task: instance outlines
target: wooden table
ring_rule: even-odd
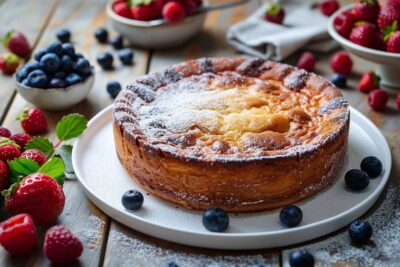
[[[71,29],[73,42],[78,50],[91,60],[96,67],[96,79],[94,87],[87,99],[73,108],[64,112],[47,112],[50,125],[49,138],[53,137],[55,123],[62,116],[71,112],[78,112],[85,115],[88,119],[113,102],[105,90],[106,81],[114,79],[124,84],[143,74],[187,59],[208,56],[233,55],[237,53],[225,43],[225,34],[230,25],[243,19],[261,4],[256,0],[244,6],[228,10],[209,14],[203,31],[188,43],[180,48],[166,51],[156,51],[135,49],[135,64],[131,67],[121,66],[117,59],[115,71],[102,71],[96,64],[96,56],[102,51],[114,51],[110,46],[97,44],[93,36],[94,30],[102,25],[111,29],[104,11],[106,0],[46,0],[34,1],[12,0],[0,0],[0,23],[3,31],[14,29],[23,31],[36,49],[47,45],[55,40],[55,31],[61,27]],[[224,251],[195,248],[175,244],[147,236],[123,226],[106,215],[85,197],[77,181],[69,179],[64,186],[67,202],[63,213],[58,222],[71,228],[84,242],[85,249],[77,266],[160,266],[174,260],[179,266],[250,266],[257,263],[267,266],[287,265],[287,255],[294,247],[271,250],[245,251]],[[358,93],[355,88],[360,75],[375,66],[354,57],[355,65],[353,73],[350,77],[348,88],[342,91],[352,105],[372,120],[382,131],[390,144],[394,162],[390,180],[378,203],[364,216],[373,224],[374,234],[371,243],[362,247],[355,247],[350,244],[346,228],[327,236],[301,245],[315,256],[318,266],[347,266],[398,265],[400,261],[400,198],[396,198],[400,188],[399,178],[400,140],[400,117],[392,97],[388,108],[383,112],[374,112],[368,107],[366,95]],[[0,123],[15,132],[22,131],[15,117],[24,107],[31,106],[15,93],[14,80],[10,77],[0,75]],[[0,248],[0,266],[50,266],[39,247],[33,254],[26,258],[11,257],[4,250]],[[318,59],[316,72],[328,77],[332,74],[329,65],[329,55],[317,55]],[[299,54],[290,57],[286,62],[296,64]],[[39,229],[42,237],[46,229]],[[1,216],[2,220],[6,215],[3,210]]]

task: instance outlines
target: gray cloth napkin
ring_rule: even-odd
[[[284,7],[286,15],[284,21],[284,25],[280,25],[268,22],[264,20],[264,14],[270,4],[265,4],[249,17],[245,20],[234,25],[230,28],[227,34],[227,41],[240,51],[258,57],[266,59],[271,59],[279,61],[287,57],[299,49],[305,49],[320,52],[327,52],[331,51],[337,47],[337,43],[330,38],[327,31],[327,26],[329,18],[320,13],[319,10],[312,7],[315,1],[301,0],[283,0],[279,3]]]

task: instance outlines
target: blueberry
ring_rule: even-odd
[[[142,194],[140,191],[136,190],[129,190],[123,194],[122,199],[122,204],[126,209],[131,210],[137,210],[142,207],[144,199]]]
[[[113,64],[113,56],[108,52],[103,52],[97,57],[97,61],[102,68],[105,69],[111,69]]]
[[[62,45],[59,43],[55,43],[51,44],[47,49],[47,52],[50,53],[54,53],[59,56],[61,57],[63,53]]]
[[[83,80],[81,76],[75,73],[70,73],[65,79],[66,84],[69,86],[82,82]]]
[[[64,80],[57,78],[52,78],[49,83],[48,87],[51,88],[65,88],[66,86],[66,84]]]
[[[382,162],[377,158],[373,156],[369,156],[369,157],[364,158],[361,163],[361,170],[362,170],[368,174],[370,178],[374,178],[379,176],[382,172]]]
[[[84,58],[84,57],[81,53],[77,52],[76,52],[75,56],[75,60],[77,60],[79,58]]]
[[[25,80],[22,80],[21,84],[25,86],[29,86],[28,79],[23,79]]]
[[[172,261],[172,262],[167,263],[165,266],[166,267],[179,267],[176,263]]]
[[[48,79],[46,73],[41,70],[37,69],[39,70],[34,70],[31,72],[29,74],[27,78],[27,85],[31,87],[41,88],[45,88],[47,84]]]
[[[69,30],[65,29],[59,29],[56,33],[56,35],[60,42],[65,43],[69,42],[71,37],[71,34]]]
[[[210,231],[213,232],[222,232],[226,230],[229,224],[229,219],[228,215],[223,209],[219,208],[210,208],[204,212],[202,218],[202,222],[205,228]]]
[[[28,76],[29,72],[27,68],[23,67],[16,73],[16,80],[19,82],[21,82]]]
[[[358,244],[366,244],[370,239],[372,235],[373,231],[373,230],[369,222],[365,220],[359,219],[358,219],[351,224],[349,230],[349,234],[352,242]]]
[[[133,54],[132,50],[128,48],[123,48],[125,49],[122,49],[118,52],[119,58],[124,65],[132,65],[133,61]]]
[[[72,58],[76,57],[75,56],[75,51],[74,46],[70,43],[66,43],[62,44],[62,46],[64,55],[67,55],[71,57]]]
[[[74,64],[74,63],[70,56],[66,55],[63,55],[61,59],[61,70],[67,73],[71,72],[73,70]]]
[[[347,83],[347,79],[346,76],[345,76],[341,74],[337,73],[332,76],[331,81],[336,87],[341,88],[346,88]]]
[[[294,250],[296,251],[292,251],[289,255],[289,263],[291,267],[313,267],[315,263],[314,261],[314,257],[309,253],[305,251],[301,250]]]
[[[121,86],[119,82],[115,81],[111,81],[107,83],[107,91],[114,100],[120,92],[121,90]]]
[[[43,48],[38,49],[35,53],[34,56],[34,57],[36,61],[40,62],[40,60],[42,57],[43,56],[47,53],[47,49]]]
[[[114,37],[110,40],[110,44],[116,49],[120,49],[123,48],[123,38],[120,34],[119,36]]]
[[[94,35],[98,42],[102,43],[106,43],[108,39],[108,31],[104,28],[99,28],[95,31]]]
[[[53,76],[54,78],[63,79],[66,77],[66,73],[62,71],[60,71],[56,72]]]
[[[28,72],[32,72],[30,71],[38,69],[40,68],[40,66],[39,62],[33,61],[31,61],[29,62],[23,66],[24,68],[28,70]]]
[[[361,170],[355,169],[353,169],[348,171],[345,175],[345,180],[346,184],[351,190],[356,191],[360,191],[366,188],[369,184],[369,177],[367,173]]]
[[[280,211],[280,213],[279,217],[282,224],[287,227],[294,227],[298,225],[299,225],[302,220],[303,216],[303,214],[300,208],[296,206],[292,205],[284,208]]]
[[[83,58],[80,58],[75,62],[74,67],[74,72],[76,72],[81,75],[86,75],[90,73],[91,71],[91,67],[89,61]]]
[[[44,70],[48,72],[53,72],[57,71],[60,65],[60,60],[58,56],[56,54],[52,53],[46,53],[40,60],[40,67]]]

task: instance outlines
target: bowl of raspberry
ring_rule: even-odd
[[[208,0],[178,0],[174,1],[162,0],[136,0],[132,1],[120,0],[115,1],[110,1],[106,7],[106,12],[111,20],[113,27],[133,45],[145,48],[156,49],[162,49],[176,47],[184,43],[201,30],[206,17],[206,12],[201,11],[208,5]]]
[[[359,57],[372,62],[378,65],[377,72],[381,78],[381,83],[384,87],[400,89],[400,0],[389,0],[383,4],[375,0],[357,0],[354,4],[343,7],[334,13],[331,17],[328,26],[329,34],[345,49],[351,53]]]

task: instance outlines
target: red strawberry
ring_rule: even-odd
[[[30,135],[23,133],[18,133],[13,135],[12,135],[10,139],[14,141],[20,148],[20,151],[23,151],[25,146],[32,138]]]
[[[117,1],[113,3],[113,10],[117,15],[128,18],[131,18],[131,12],[129,6],[128,6],[126,1]]]
[[[316,61],[314,55],[310,52],[304,52],[301,56],[297,64],[297,68],[301,68],[309,72],[310,72],[314,71],[315,63]]]
[[[65,197],[62,189],[58,183],[51,177],[40,173],[36,173],[28,176],[23,179],[20,184],[15,185],[6,196],[6,206],[8,211],[12,214],[25,213],[30,214],[37,225],[45,225],[54,222],[62,212],[65,204]]]
[[[72,234],[70,230],[65,227],[60,225],[56,225],[47,230],[45,235],[44,248],[44,252],[46,256],[52,263],[56,263],[61,264],[74,262],[78,258],[79,258],[83,251],[83,246],[79,238]]]
[[[131,8],[131,17],[137,20],[146,21],[160,19],[162,16],[162,11],[164,4],[164,0],[152,0],[151,3],[147,4],[143,3],[143,4],[136,5],[132,5]]]
[[[179,2],[182,3],[184,7],[185,11],[186,14],[190,15],[194,13],[195,13],[196,10],[198,5],[196,2],[196,0],[185,0],[187,1],[183,1]]]
[[[274,3],[269,6],[265,14],[265,20],[270,22],[278,24],[282,24],[285,16],[285,12],[282,6],[276,3]]]
[[[23,33],[19,32],[11,31],[6,34],[6,35],[3,40],[3,46],[8,49],[13,53],[20,57],[24,58],[28,58],[30,55],[32,51],[32,49],[29,43]]]
[[[379,111],[384,109],[388,101],[388,95],[386,91],[380,89],[376,89],[372,91],[371,91],[368,96],[368,102],[370,106],[373,110],[375,110]]]
[[[326,0],[319,4],[319,8],[320,12],[327,16],[330,16],[339,9],[340,5],[339,4],[336,0]]]
[[[353,63],[351,57],[345,52],[344,51],[340,51],[340,52],[335,53],[331,59],[331,60],[330,64],[333,71],[344,75],[348,75],[351,71]]]
[[[8,187],[9,181],[9,170],[8,166],[5,162],[1,161],[0,162],[0,191],[4,190]]]
[[[11,53],[7,53],[1,56],[0,57],[0,67],[1,71],[5,74],[10,75],[14,74],[19,65],[21,61],[21,59],[17,56]]]
[[[11,137],[11,133],[7,128],[3,127],[0,126],[0,137],[4,137],[9,138]]]
[[[46,154],[45,156],[41,151],[40,151],[36,149],[29,149],[25,151],[19,156],[21,157],[30,159],[34,161],[39,164],[39,166],[43,165],[47,160]]]
[[[183,20],[186,14],[183,5],[178,2],[173,1],[166,4],[165,4],[162,10],[162,12],[164,19],[172,23],[177,23]]]
[[[46,132],[47,130],[48,125],[47,120],[44,114],[40,109],[36,108],[25,108],[18,117],[19,118],[16,119],[21,121],[21,125],[25,132],[29,134],[40,133]]]
[[[386,43],[386,50],[389,52],[396,53],[400,53],[400,32],[398,29],[398,22],[396,21],[395,20],[391,26],[387,26],[384,32],[384,40]]]
[[[374,23],[375,23],[378,17],[380,9],[380,6],[377,0],[358,0],[355,4],[353,9],[353,13],[356,20],[359,21],[368,21]]]
[[[400,1],[391,1],[384,5],[381,9],[378,18],[378,24],[381,30],[385,30],[386,26],[388,26],[392,25],[394,21],[396,21],[400,22]]]
[[[381,49],[383,45],[383,42],[380,36],[380,34],[378,30],[375,25],[372,24],[367,22],[357,22],[355,27],[351,32],[349,37],[350,41],[356,44],[366,47],[376,49]]]
[[[396,104],[399,110],[400,108],[400,93],[398,93],[396,97]]]
[[[15,142],[7,138],[1,137],[0,138],[0,160],[6,162],[9,160],[14,160],[12,159],[17,158],[20,156],[20,152],[19,147]]]
[[[380,78],[379,76],[374,73],[374,72],[371,71],[364,74],[359,82],[358,86],[358,90],[362,92],[367,93],[374,90],[375,89],[379,88]]]
[[[348,37],[353,27],[353,25],[355,21],[352,13],[348,12],[344,12],[335,17],[334,22],[334,27],[337,32],[342,36],[346,38]]]
[[[26,214],[20,214],[15,216],[8,219],[0,224],[0,244],[10,253],[14,255],[27,255],[31,253],[38,243],[38,237],[34,223],[30,215]]]

